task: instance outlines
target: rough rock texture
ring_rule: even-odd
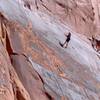
[[[10,31],[9,27],[10,28],[8,24],[8,22],[1,13],[0,15],[0,100],[31,100],[29,95],[26,90],[23,86],[17,75],[15,70],[14,69],[11,63],[11,59],[10,57],[12,53],[12,48],[10,47],[10,43],[8,35],[9,33],[10,35]]]
[[[93,49],[90,42],[87,38],[89,38],[93,35],[99,39],[99,1],[93,0],[34,0],[0,0],[0,100],[100,100],[100,54]],[[61,48],[58,41],[64,42],[65,38],[65,33],[69,32],[69,30],[72,34],[71,41],[70,41],[67,49]]]

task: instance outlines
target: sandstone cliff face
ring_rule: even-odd
[[[83,0],[85,1],[79,0],[0,0],[0,100],[100,100],[100,54],[95,51],[92,47],[90,41],[86,38],[93,36],[91,35],[98,36],[99,34],[99,1],[89,0]],[[65,37],[64,33],[70,32],[72,33],[72,37],[67,49],[61,48],[58,41],[64,42]]]
[[[18,77],[15,70],[14,69],[11,63],[11,59],[12,49],[10,45],[10,43],[8,35],[9,35],[11,30],[10,31],[10,26],[7,24],[9,24],[6,18],[1,14],[0,15],[0,100],[31,100],[29,95],[26,90],[23,86]]]

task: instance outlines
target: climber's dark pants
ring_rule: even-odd
[[[65,43],[63,45],[64,48],[67,48],[68,44],[69,43],[65,41]]]
[[[68,44],[70,40],[70,36],[69,38],[67,38],[63,45],[64,48],[67,48]]]

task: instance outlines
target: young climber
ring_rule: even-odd
[[[58,43],[62,46],[60,47],[67,48],[68,44],[71,39],[71,33],[69,31],[68,35],[64,35],[66,36],[66,39],[64,43],[63,44],[60,42]]]

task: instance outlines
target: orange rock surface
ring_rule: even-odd
[[[0,100],[100,100],[100,53],[95,50],[91,45],[91,43],[89,40],[93,35],[99,42],[99,25],[100,21],[99,14],[100,14],[99,9],[99,0],[83,0],[85,1],[79,0],[0,0]],[[71,32],[72,36],[67,48],[62,48],[59,44],[59,42],[64,42],[66,38],[65,33]]]

